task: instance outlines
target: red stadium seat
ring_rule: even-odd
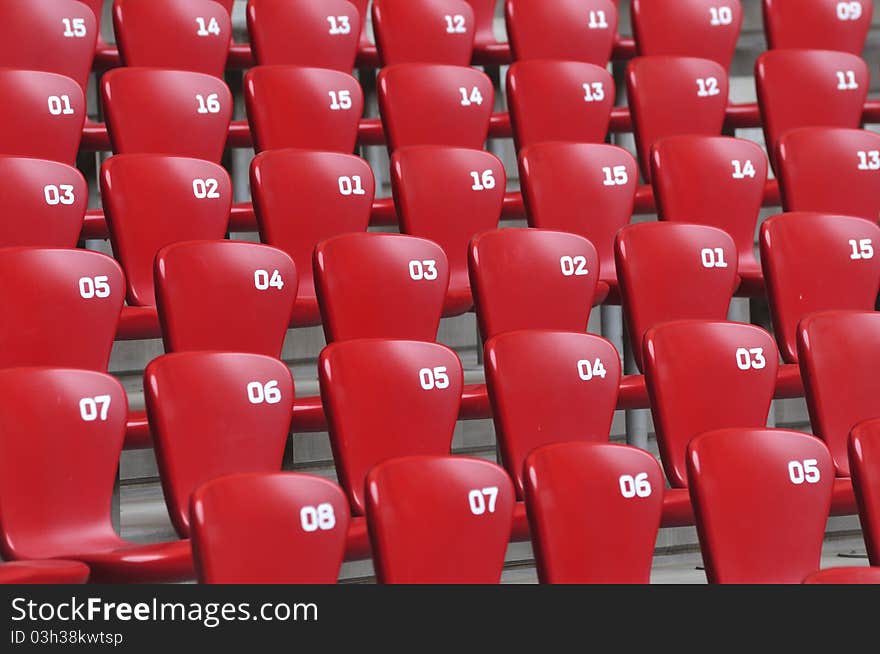
[[[496,228],[500,219],[506,183],[504,164],[494,155],[485,151],[437,146],[418,146],[399,149],[391,156],[391,182],[402,233],[429,239],[442,247],[448,261],[450,277],[444,315],[458,315],[473,308],[468,272],[468,252],[471,239],[477,233]]]
[[[255,60],[258,65],[277,64],[328,68],[350,73],[353,69],[360,40],[362,19],[357,7],[346,0],[309,0],[294,2],[287,0],[249,0],[247,4],[247,24]]]
[[[28,70],[0,69],[0,86],[7,97],[16,100],[0,104],[0,154],[45,159],[71,164],[75,163],[86,118],[86,104],[83,91],[74,79],[53,73]]]
[[[858,56],[847,53],[817,50],[776,50],[763,53],[758,57],[755,67],[755,80],[767,147],[771,163],[775,165],[778,140],[789,130],[799,127],[832,127],[859,128],[869,85],[868,65]]]
[[[857,501],[860,521],[870,563],[874,566],[880,566],[880,492],[880,482],[880,421],[876,417],[857,424],[851,431],[848,447],[849,464],[852,474],[853,489]]]
[[[125,433],[127,402],[125,391],[117,379],[101,372],[53,368],[16,368],[0,371],[0,547],[5,558],[20,559],[62,558],[82,561],[89,566],[93,583],[182,581],[193,577],[190,544],[184,540],[139,545],[118,536],[111,523],[111,499]]]
[[[411,456],[389,461],[371,470],[366,483],[368,523],[373,550],[374,564],[379,582],[387,584],[406,583],[436,584],[440,583],[499,584],[512,524],[514,501],[513,487],[507,474],[494,463],[465,457]]]
[[[632,214],[635,195],[638,184],[638,171],[636,161],[629,152],[620,147],[603,144],[541,143],[524,148],[520,153],[520,172],[523,198],[530,227],[564,231],[580,235],[588,239],[596,248],[599,258],[599,298],[608,287],[615,296],[617,287],[616,263],[614,256],[614,238],[618,230],[629,223]]]
[[[808,584],[880,584],[880,568],[876,567],[842,567],[840,568],[829,568],[812,573],[806,577],[803,583]]]
[[[662,513],[664,481],[660,467],[652,455],[640,449],[617,444],[583,442],[551,444],[534,450],[526,461],[524,474],[527,506],[540,583],[649,584],[654,551]]]
[[[869,0],[763,0],[764,27],[770,49],[787,49],[810,48],[845,51],[857,55],[861,55],[872,23],[873,3]]]
[[[201,73],[151,68],[118,68],[107,73],[102,77],[101,86],[108,130],[114,152],[118,154],[139,153],[167,154],[195,157],[219,163],[224,151],[232,109],[232,95],[223,81],[213,76]]]
[[[129,304],[141,306],[155,306],[154,275],[153,270],[155,255],[161,248],[174,242],[201,239],[224,239],[232,201],[232,192],[228,172],[217,164],[202,160],[160,155],[143,154],[113,156],[102,164],[100,179],[103,202],[114,253],[126,272],[128,288],[127,297]]]
[[[727,233],[715,227],[667,222],[648,222],[625,227],[619,231],[616,240],[617,268],[623,307],[627,321],[630,344],[635,361],[642,368],[642,344],[644,335],[652,327],[664,321],[688,319],[723,320],[727,318],[732,295],[738,284],[735,243]]]
[[[472,59],[475,35],[475,18],[473,8],[463,0],[421,0],[417,3],[410,0],[373,0],[372,8],[373,24],[379,56],[384,66],[406,63],[448,64],[467,67]]]
[[[699,57],[713,60],[728,70],[734,56],[743,21],[743,10],[740,0],[633,0],[631,6],[633,32],[639,55],[644,56],[662,55]]]
[[[445,145],[478,149],[482,148],[488,135],[489,121],[494,105],[494,90],[492,81],[483,73],[470,67],[420,64],[402,64],[380,70],[377,81],[379,106],[389,151],[408,145]]]
[[[785,211],[802,211],[823,212],[859,216],[875,222],[880,218],[880,134],[859,129],[808,127],[788,131],[780,140],[778,149],[779,179]]]
[[[634,135],[643,175],[650,180],[651,147],[661,138],[681,134],[716,136],[721,134],[728,102],[728,76],[724,67],[713,60],[686,57],[652,56],[633,59],[626,68],[627,95],[632,118]]]
[[[1,0],[0,4],[3,20],[0,24],[0,59],[5,67],[24,70],[37,70],[60,74],[74,79],[85,93],[92,66],[98,33],[98,26],[94,14],[81,3],[73,0]]]
[[[755,256],[755,234],[768,174],[767,158],[760,146],[750,141],[728,137],[692,136],[685,135],[664,138],[655,143],[651,160],[653,189],[660,220],[707,225],[723,229],[735,240],[738,256],[737,271],[747,288],[754,293],[762,289],[761,268]]]
[[[183,352],[158,357],[149,363],[144,372],[144,387],[147,413],[152,433],[167,509],[177,533],[182,537],[188,537],[190,528],[190,495],[204,482],[223,475],[241,472],[280,472],[291,419],[291,409],[294,399],[294,383],[287,365],[274,357],[233,352]]]
[[[123,63],[128,66],[152,67],[191,71],[213,75],[222,78],[226,64],[232,32],[230,16],[219,3],[212,0],[115,0],[113,7],[114,32]]]
[[[285,473],[267,474],[252,473],[230,475],[209,481],[198,488],[192,496],[191,513],[193,556],[198,579],[201,583],[224,584],[329,584],[337,581],[345,550],[346,536],[350,518],[346,497],[339,487],[329,480],[307,474]]]
[[[316,245],[314,264],[315,288],[327,342],[361,338],[396,338],[431,341],[436,339],[449,280],[449,268],[443,249],[429,240],[398,234],[362,233],[335,236]]]
[[[587,239],[571,233],[525,228],[505,228],[482,233],[472,240],[469,252],[469,271],[481,334],[484,341],[500,333],[522,329],[548,329],[586,333],[591,308],[594,302],[599,274],[599,262],[595,248]]]
[[[88,202],[88,187],[82,173],[72,166],[52,161],[0,155],[0,203],[6,216],[0,223],[0,246],[76,247],[82,227],[83,220]]]
[[[511,120],[514,137],[518,148],[545,141],[571,141],[585,143],[601,143],[606,139],[615,93],[614,81],[608,70],[592,64],[576,62],[536,60],[516,63],[508,69],[507,84]],[[552,97],[554,102],[548,102],[547,97]]]
[[[356,147],[359,121],[363,111],[363,93],[358,82],[349,74],[327,69],[292,66],[256,66],[245,75],[245,96],[248,118],[255,148],[258,152],[290,147],[338,152],[350,154]]]
[[[760,232],[761,260],[766,283],[774,332],[783,358],[788,362],[797,362],[797,325],[802,318],[815,311],[846,309],[868,311],[874,308],[880,286],[880,257],[875,257],[874,248],[880,246],[880,226],[860,218],[812,213],[789,213],[772,217],[762,224]]]
[[[471,7],[474,13],[475,29],[475,35],[474,44],[475,48],[484,48],[496,44],[497,40],[494,33],[494,23],[496,4],[496,0],[466,0]]]
[[[505,17],[512,55],[515,60],[538,59],[550,59],[585,62],[604,67],[609,61],[617,32],[618,12],[615,3],[610,0],[557,0],[551,4],[544,0],[506,0],[505,5]]]
[[[264,151],[252,160],[250,174],[253,204],[262,241],[288,253],[295,263],[299,282],[292,322],[297,326],[320,325],[321,319],[316,296],[312,262],[315,246],[323,240],[342,233],[367,231],[375,190],[374,175],[368,163],[354,155],[291,149]]]
[[[297,291],[297,271],[291,258],[281,250],[265,245],[241,242],[215,240],[178,242],[163,248],[156,255],[154,272],[155,294],[166,352],[198,350],[214,350],[255,353],[280,358],[285,337],[290,322]]]
[[[83,250],[17,247],[0,249],[0,303],[6,308],[0,321],[0,368],[23,366],[54,366],[106,371],[124,298],[124,276],[117,262],[104,254]]]
[[[81,562],[60,560],[35,560],[33,561],[17,561],[0,563],[0,585],[5,584],[83,584],[87,582],[90,572],[88,566]]]
[[[319,380],[339,482],[348,494],[353,512],[363,515],[365,503],[364,479],[372,467],[393,457],[413,455],[449,455],[461,399],[463,376],[461,364],[455,352],[441,344],[413,341],[370,339],[358,339],[330,344],[321,353],[319,361]]]
[[[772,337],[759,327],[742,323],[689,320],[662,324],[649,331],[645,338],[645,373],[659,449],[666,474],[672,486],[681,488],[688,484],[686,469],[686,448],[691,439],[703,432],[724,428],[760,428],[766,425],[777,379],[778,355]]]
[[[730,428],[706,433],[696,437],[689,445],[687,458],[689,486],[707,578],[710,583],[800,583],[809,574],[819,569],[824,532],[831,504],[833,473],[831,458],[824,444],[813,436],[793,431],[758,428]]]
[[[544,445],[568,441],[588,441],[607,442],[616,405],[621,374],[620,357],[612,344],[601,337],[589,334],[531,330],[503,333],[489,340],[485,347],[486,380],[502,462],[514,481],[518,495],[522,496],[524,481],[523,465],[530,452]]]
[[[880,348],[875,345],[880,334],[880,312],[829,311],[809,314],[799,322],[797,334],[798,360],[804,385],[812,432],[824,440],[830,451],[838,476],[850,477],[850,465],[847,448],[850,432],[856,424],[868,419],[880,417],[877,402],[880,385],[874,372],[873,364],[880,361]]]

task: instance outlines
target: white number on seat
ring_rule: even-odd
[[[221,31],[218,22],[213,16],[206,22],[205,18],[201,17],[196,17],[195,20],[199,28],[197,31],[197,35],[203,37],[211,35],[220,35]]]
[[[717,78],[713,77],[709,77],[707,78],[698,78],[696,82],[698,86],[698,97],[706,97],[715,96],[720,94],[719,86]]]
[[[263,291],[273,288],[280,290],[284,288],[284,282],[280,273],[277,269],[272,271],[271,276],[267,270],[257,269],[254,274],[254,281],[256,289]]]
[[[207,98],[200,94],[195,95],[198,105],[197,113],[202,114],[216,114],[220,112],[221,106],[219,100],[219,95],[215,93],[207,95]]]
[[[79,407],[82,420],[86,422],[91,422],[97,420],[106,421],[111,400],[111,395],[98,395],[100,396],[82,398],[79,403]]]
[[[436,280],[438,276],[435,260],[427,260],[421,261],[417,260],[409,261],[409,273],[412,280],[419,281],[424,280],[431,281]]]
[[[628,475],[623,475],[619,477],[619,485],[621,494],[624,498],[629,499],[637,497],[643,498],[650,497],[652,493],[652,488],[648,478],[648,473],[644,472],[634,476]]]
[[[63,36],[69,38],[83,38],[87,35],[87,30],[84,18],[62,18],[62,22],[64,26]]]
[[[860,2],[840,2],[837,4],[836,11],[838,20],[843,21],[854,21],[862,17],[863,10]]]
[[[337,91],[329,91],[328,93],[331,101],[329,107],[332,110],[348,110],[352,108],[351,92],[348,90],[341,90]]]
[[[732,165],[734,170],[732,176],[733,179],[745,179],[746,177],[755,178],[756,174],[756,170],[753,164],[750,160],[746,160],[745,163],[738,160],[732,160]]]
[[[71,205],[75,204],[74,186],[70,185],[62,184],[60,185],[46,185],[44,188],[44,197],[47,205],[51,206],[62,205]]]
[[[192,185],[194,197],[198,199],[217,199],[221,197],[219,191],[219,184],[217,180],[213,178],[203,179],[198,178],[193,180]]]
[[[272,380],[264,384],[257,381],[251,382],[247,384],[247,392],[250,403],[255,404],[260,404],[264,403],[271,404],[276,404],[280,402],[282,397],[277,380]]]
[[[726,6],[716,8],[714,7],[710,8],[710,13],[711,17],[710,24],[714,26],[731,25],[733,18],[731,7]]]
[[[481,173],[477,171],[471,171],[470,174],[472,176],[474,183],[471,190],[477,191],[481,191],[489,189],[494,189],[496,185],[493,170],[486,170]]]
[[[858,242],[852,238],[849,242],[849,244],[852,249],[850,259],[855,260],[868,260],[874,258],[874,251],[872,243],[872,239],[860,239]]]
[[[606,29],[609,27],[606,16],[604,11],[601,10],[589,11],[588,29]]]
[[[448,15],[444,16],[446,23],[446,32],[450,34],[462,34],[467,33],[465,16],[456,14],[457,15]]]
[[[598,358],[591,362],[588,360],[581,360],[577,362],[578,373],[580,378],[584,381],[590,381],[595,377],[605,379],[607,373],[603,363]]]
[[[605,94],[603,82],[594,82],[592,83],[584,83],[583,87],[585,91],[585,102],[599,102],[605,99]]]
[[[728,266],[724,256],[724,252],[722,248],[705,248],[701,250],[701,258],[703,267],[708,268],[727,268]]]
[[[745,371],[751,369],[759,370],[766,368],[766,360],[763,353],[763,348],[738,348],[736,351],[736,356],[738,368]]]
[[[586,276],[590,274],[586,266],[587,262],[586,257],[578,255],[573,257],[568,255],[560,257],[560,265],[563,276],[569,277],[572,276]]]
[[[818,468],[818,462],[815,458],[802,461],[793,460],[788,463],[788,469],[790,481],[796,485],[800,485],[804,483],[814,484],[819,482],[822,477]]]
[[[79,279],[78,284],[81,297],[85,299],[100,298],[106,298],[110,296],[111,291],[109,283],[109,277],[105,275],[100,275],[95,277],[84,277]]]
[[[329,35],[343,35],[351,33],[351,28],[350,21],[348,16],[342,15],[344,16],[328,16],[327,20],[330,24]]]
[[[838,80],[837,90],[853,90],[859,88],[854,71],[838,71],[836,73]]]
[[[301,525],[303,530],[307,532],[313,532],[319,530],[332,530],[336,525],[335,513],[332,504],[328,503],[323,503],[316,506],[306,506],[301,509],[300,514]]]
[[[51,115],[70,115],[75,113],[75,110],[73,109],[68,95],[63,95],[59,96],[49,96],[47,100],[48,108]]]
[[[880,170],[880,151],[873,150],[871,151],[858,151],[857,154],[859,161],[858,170]]]
[[[362,177],[354,175],[356,176],[341,176],[338,178],[338,182],[340,194],[344,196],[359,195],[365,195],[366,193],[362,186]]]
[[[482,489],[475,489],[470,491],[468,495],[469,506],[472,514],[477,515],[482,515],[486,513],[494,513],[495,511],[498,492],[498,487],[487,487]]]
[[[421,387],[425,390],[430,390],[437,389],[442,390],[448,388],[450,384],[446,366],[432,368],[424,368],[419,371],[419,375]]]
[[[473,104],[482,105],[483,101],[483,98],[478,87],[473,87],[469,94],[465,87],[460,87],[459,91],[462,97],[461,106],[470,106]]]
[[[609,186],[624,185],[628,183],[628,175],[626,166],[622,166],[604,167],[602,169],[605,178],[602,185]]]

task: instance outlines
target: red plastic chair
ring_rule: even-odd
[[[508,70],[507,85],[511,121],[517,148],[547,141],[563,141],[587,143],[602,143],[606,137],[615,95],[614,80],[606,69],[589,63],[536,60],[515,63]],[[547,102],[548,97],[552,97],[554,102]]]
[[[501,334],[489,340],[485,347],[486,381],[502,462],[513,480],[519,496],[523,496],[524,474],[523,464],[530,452],[544,445],[568,441],[608,442],[616,405],[621,374],[620,356],[611,343],[595,335],[537,330],[525,330]]]
[[[297,291],[297,272],[293,261],[285,252],[269,246],[244,242],[224,241],[188,241],[175,243],[159,250],[155,258],[154,277],[156,301],[166,352],[198,350],[214,350],[255,353],[280,358],[284,341],[290,322]]]
[[[413,341],[374,339],[359,339],[330,344],[322,351],[319,360],[319,379],[338,479],[348,495],[354,514],[363,514],[365,505],[364,479],[373,466],[394,457],[413,455],[449,455],[461,398],[463,376],[461,364],[455,352],[441,344]]]
[[[857,502],[861,526],[870,564],[874,566],[880,565],[880,492],[880,482],[880,420],[873,418],[855,425],[849,437],[848,452],[853,488]]]
[[[105,254],[84,250],[11,247],[0,249],[0,303],[7,309],[0,314],[0,368],[23,366],[49,366],[79,368],[106,372],[124,298],[125,279],[120,266]]]
[[[350,154],[356,147],[359,123],[363,110],[363,93],[359,84],[350,74],[324,68],[307,68],[296,66],[256,66],[245,75],[245,96],[248,118],[255,148],[257,152],[292,147],[306,149],[331,151]]]
[[[100,178],[102,198],[114,253],[126,272],[128,304],[140,306],[156,305],[154,283],[154,258],[161,248],[174,242],[201,239],[223,240],[226,232],[232,200],[231,183],[227,172],[220,165],[203,160],[150,154],[114,156],[106,160],[102,166]]]
[[[487,138],[490,118],[494,105],[494,90],[492,82],[484,73],[470,67],[426,64],[400,64],[381,70],[377,78],[379,106],[389,151],[408,145],[443,145],[481,149]]]
[[[623,227],[616,238],[617,269],[623,308],[627,321],[630,346],[636,362],[642,369],[643,353],[642,343],[645,333],[652,327],[666,321],[688,319],[723,320],[727,318],[732,295],[738,284],[737,269],[737,252],[732,238],[725,232],[715,227],[667,222],[649,222]]]
[[[431,240],[443,248],[448,262],[450,278],[444,312],[446,316],[460,315],[473,307],[468,272],[468,252],[471,239],[477,233],[496,228],[500,220],[506,184],[505,170],[502,162],[494,155],[485,151],[437,146],[419,146],[399,149],[391,156],[391,184],[402,233]]]
[[[321,323],[316,295],[312,261],[315,245],[335,235],[352,232],[365,232],[369,224],[375,189],[374,175],[368,163],[359,157],[347,154],[287,149],[262,152],[252,160],[250,174],[253,203],[261,240],[288,253],[296,265],[299,282],[292,322],[297,326],[313,326]]]
[[[54,161],[0,155],[0,205],[4,208],[5,218],[0,224],[0,246],[26,246],[75,248],[78,242],[88,201],[88,187],[82,173],[72,166]]]
[[[35,561],[17,561],[0,563],[0,585],[5,584],[83,584],[87,582],[90,572],[88,566],[81,562],[60,560],[37,560]]]
[[[691,439],[703,432],[725,428],[763,428],[766,424],[775,388],[778,366],[778,354],[772,337],[759,327],[740,323],[694,320],[672,322],[660,325],[649,331],[645,337],[645,376],[660,453],[666,475],[673,487],[681,488],[689,485],[686,470],[686,449]],[[743,482],[742,489],[748,489],[749,485]]]
[[[823,212],[859,216],[875,222],[880,218],[880,135],[860,129],[807,127],[788,131],[780,140],[778,150],[780,188],[785,211],[802,211]]]
[[[431,584],[461,583],[480,584],[499,583],[511,529],[514,503],[513,487],[507,474],[498,466],[486,461],[463,457],[414,456],[399,458],[379,465],[371,470],[366,482],[368,521],[375,568],[379,582],[387,584],[412,583]]]
[[[880,568],[874,567],[843,567],[841,568],[829,568],[812,573],[805,578],[803,584],[880,584]]]
[[[651,161],[653,187],[659,218],[666,221],[708,225],[722,229],[732,237],[736,245],[738,256],[737,272],[742,280],[741,289],[753,294],[761,292],[763,285],[760,265],[755,256],[755,241],[756,225],[761,209],[768,172],[767,158],[761,147],[750,141],[728,137],[692,136],[665,137],[654,144]]]
[[[469,66],[473,53],[475,34],[475,18],[473,8],[463,0],[421,0],[417,3],[410,0],[373,0],[372,9],[373,24],[377,47],[382,65],[387,66],[403,63],[447,64],[461,66]]]
[[[618,15],[616,4],[610,0],[558,0],[550,4],[545,0],[507,0],[504,5],[507,31],[510,41],[511,52],[515,60],[538,59],[550,59],[585,62],[605,67],[609,61],[617,33]]]
[[[599,257],[599,282],[597,300],[610,293],[613,297],[617,297],[617,277],[614,253],[614,240],[616,233],[630,221],[638,182],[638,169],[636,161],[629,152],[620,147],[604,144],[538,143],[520,151],[520,173],[523,197],[529,224],[532,228],[550,229],[569,232],[586,237],[595,247]]]
[[[633,0],[631,5],[632,27],[639,55],[644,56],[662,55],[699,57],[715,61],[727,70],[733,60],[743,21],[743,10],[740,0]]]
[[[92,583],[180,581],[193,578],[190,544],[185,540],[140,544],[123,539],[114,531],[111,520],[111,498],[125,434],[128,403],[122,384],[108,374],[92,371],[54,368],[15,368],[0,371],[0,547],[5,558],[18,559],[62,558],[82,561],[90,567]]]
[[[436,244],[425,239],[397,234],[361,233],[335,236],[318,244],[315,250],[314,268],[315,288],[327,343],[357,338],[395,338],[435,341],[446,296],[449,278],[449,267],[443,250]]]
[[[685,134],[715,136],[721,135],[728,102],[728,77],[726,69],[720,64],[712,60],[687,57],[652,56],[633,59],[628,65],[626,74],[628,103],[632,117],[634,135],[642,171],[646,179],[650,179],[651,148],[662,137]]]
[[[294,399],[294,383],[288,367],[277,358],[254,354],[226,352],[183,352],[158,357],[149,363],[144,372],[144,387],[147,413],[152,433],[167,509],[177,533],[185,539],[190,531],[190,497],[195,489],[208,480],[235,472],[280,472],[291,419],[291,409]]]
[[[59,74],[37,71],[0,68],[0,85],[6,96],[15,100],[0,103],[0,154],[51,160],[71,164],[75,164],[86,116],[86,104],[82,89],[74,79]]]
[[[817,48],[849,52],[856,55],[862,54],[872,21],[873,3],[869,0],[764,0],[762,4],[765,32],[770,49]]]
[[[831,458],[825,445],[813,436],[793,431],[751,428],[718,430],[697,436],[689,445],[687,458],[689,486],[707,579],[711,583],[799,583],[810,573],[819,569],[824,533],[831,503],[833,475]]]
[[[649,584],[656,541],[662,515],[664,482],[661,469],[655,458],[643,450],[618,444],[580,442],[549,445],[534,450],[526,460],[524,474],[527,506],[540,583]]]
[[[484,341],[500,333],[524,329],[546,329],[586,333],[591,308],[594,303],[599,275],[599,262],[595,248],[587,239],[571,233],[525,228],[506,228],[480,233],[471,241],[468,264],[481,335]]]
[[[880,287],[880,257],[875,257],[874,248],[880,246],[880,226],[860,218],[813,213],[789,213],[772,217],[762,224],[760,232],[761,260],[766,283],[772,323],[781,354],[786,362],[798,362],[797,325],[801,319],[812,312],[830,310],[873,310]]]
[[[201,583],[222,584],[331,584],[337,581],[345,552],[346,536],[350,520],[347,500],[341,489],[331,481],[311,475],[291,473],[249,473],[229,475],[209,481],[199,486],[192,496],[191,513],[193,556],[198,579]]]
[[[106,73],[101,80],[103,106],[106,112],[107,127],[114,152],[118,154],[149,153],[188,156],[219,162],[224,152],[232,108],[232,96],[226,84],[216,77],[201,73],[153,68],[119,68]]]
[[[466,0],[474,12],[475,30],[474,48],[479,49],[486,49],[498,43],[494,31],[494,24],[495,12],[497,0]]]

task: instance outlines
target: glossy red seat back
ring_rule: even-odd
[[[874,366],[880,363],[880,348],[876,344],[880,335],[880,314],[873,311],[829,311],[809,314],[799,322],[797,337],[798,357],[813,433],[824,440],[829,449],[839,476],[849,477],[851,472],[847,449],[850,432],[857,423],[880,416],[877,400],[880,389]]]
[[[780,139],[778,150],[780,184],[784,209],[788,211],[814,211],[859,216],[875,222],[880,218],[880,134],[860,129],[808,127],[790,130]],[[833,177],[827,171],[834,171]]]
[[[367,512],[375,567],[379,583],[499,583],[511,529],[514,501],[513,487],[507,474],[495,464],[473,458],[412,456],[389,461],[374,468],[367,478]]]
[[[128,400],[120,382],[106,373],[62,368],[14,368],[0,371],[0,548],[5,559],[50,558],[73,554],[72,547],[82,546],[89,541],[117,540],[111,521],[111,499],[125,433]]]
[[[316,245],[314,265],[315,287],[327,342],[361,338],[397,338],[432,341],[436,339],[449,281],[449,269],[444,252],[438,245],[425,239],[398,234],[364,233],[335,236]]]
[[[762,224],[760,232],[761,257],[774,331],[783,358],[789,362],[797,362],[797,325],[802,318],[815,311],[846,309],[868,311],[874,308],[880,286],[880,257],[875,255],[874,249],[880,247],[880,226],[860,218],[813,213],[789,213],[772,217]]]
[[[0,368],[20,366],[54,366],[106,371],[124,298],[124,276],[119,265],[108,256],[83,249],[0,248],[0,301],[5,308],[0,321]]]
[[[102,95],[108,130],[114,152],[118,154],[139,153],[153,153],[195,157],[219,163],[224,151],[232,109],[232,96],[226,84],[216,77],[202,73],[152,68],[119,68],[104,74],[101,83]]]
[[[540,583],[649,583],[654,551],[662,513],[664,480],[660,466],[651,454],[643,450],[618,444],[580,442],[549,445],[534,450],[526,460],[524,474],[527,506]]]
[[[518,495],[522,496],[524,481],[523,464],[530,452],[543,445],[568,441],[584,441],[607,442],[616,406],[621,373],[620,356],[610,342],[596,335],[539,330],[524,330],[501,334],[489,340],[485,347],[486,380],[502,462],[514,481]]]
[[[481,233],[471,241],[468,263],[481,334],[484,341],[500,333],[522,329],[549,329],[582,333],[586,331],[599,277],[599,264],[596,250],[587,239],[571,233],[525,228],[506,228]]]
[[[530,227],[563,231],[580,235],[588,239],[596,248],[599,258],[600,280],[616,285],[617,281],[614,253],[614,238],[618,230],[629,223],[632,214],[635,195],[638,184],[638,171],[636,161],[629,152],[619,147],[605,144],[539,143],[523,149],[520,153],[520,167],[522,192]]]
[[[103,163],[100,177],[102,197],[114,253],[126,272],[129,304],[147,306],[155,304],[154,276],[153,270],[156,253],[163,247],[175,242],[202,239],[222,240],[226,232],[232,200],[232,191],[228,173],[220,165],[199,159],[144,154],[112,156]]]
[[[178,242],[160,249],[155,257],[154,278],[157,305],[166,352],[197,350],[218,350],[262,354],[280,358],[283,344],[290,322],[297,291],[297,272],[293,261],[286,253],[271,246],[242,242],[217,240]]]
[[[737,286],[737,252],[732,238],[725,232],[715,227],[667,222],[649,222],[624,227],[616,237],[617,268],[623,307],[627,320],[630,344],[635,359],[641,369],[643,357],[642,339],[649,328],[666,321],[687,319],[726,320],[733,293]]]
[[[745,428],[720,430],[697,436],[688,447],[688,468],[689,486],[707,579],[712,583],[800,583],[809,574],[819,569],[824,533],[831,504],[833,473],[831,458],[824,444],[813,436],[793,431]]]
[[[858,506],[860,522],[870,564],[874,566],[880,566],[880,420],[873,418],[856,425],[849,436],[848,454],[854,492]]]
[[[293,473],[241,473],[214,479],[199,486],[192,495],[191,516],[193,555],[198,578],[201,583],[328,584],[336,582],[344,556],[347,531],[350,520],[346,496],[335,483],[317,476]]]
[[[277,358],[254,354],[223,352],[181,352],[158,357],[149,363],[144,372],[145,400],[167,507],[174,527],[181,537],[188,536],[190,496],[199,485],[213,478],[238,472],[280,472],[291,419],[294,396],[294,385],[289,369]]]
[[[277,64],[322,67],[348,72],[353,69],[360,40],[362,19],[357,7],[346,0],[309,0],[294,2],[287,0],[249,0],[247,4],[247,24],[255,60],[258,65]]]
[[[391,184],[402,233],[420,237],[433,241],[443,248],[449,265],[450,278],[445,309],[446,315],[457,315],[473,307],[468,274],[468,254],[471,238],[477,233],[496,228],[500,219],[506,184],[505,168],[499,158],[487,151],[439,146],[416,146],[399,149],[391,156]]]
[[[724,67],[713,60],[688,57],[652,56],[633,59],[626,68],[627,94],[640,165],[645,178],[650,178],[651,147],[662,137],[685,134],[716,136],[721,134],[728,102],[728,76]]]
[[[466,0],[471,7],[474,13],[475,29],[475,47],[483,47],[497,42],[494,31],[494,22],[497,0]]]
[[[481,149],[487,138],[490,118],[494,105],[494,89],[491,81],[483,72],[464,66],[417,64],[400,64],[381,70],[377,78],[379,106],[389,151],[408,145],[445,145]]]
[[[745,428],[765,427],[774,393],[778,367],[778,354],[772,337],[759,327],[740,323],[704,321],[677,321],[655,327],[645,336],[645,376],[661,458],[668,479],[674,487],[684,487],[688,483],[685,460],[686,448],[691,439],[703,432],[730,427]]]
[[[473,8],[463,0],[421,0],[415,3],[411,0],[373,0],[372,8],[373,26],[380,58],[384,66],[406,63],[448,64],[462,66],[470,65],[475,36],[475,18]]]
[[[609,61],[617,32],[618,14],[616,4],[610,0],[558,0],[551,5],[544,0],[506,0],[505,5],[505,17],[512,55],[515,60],[536,59],[550,59],[586,62],[605,67]]]
[[[871,25],[874,4],[869,0],[850,0],[843,2],[836,0],[763,0],[762,5],[765,31],[769,47],[773,49],[814,48],[844,51],[861,56]]]
[[[641,0],[633,0],[631,5],[632,27],[639,54],[643,56],[663,55],[699,57],[715,61],[728,70],[735,53],[743,21],[743,9],[740,0]]]
[[[425,342],[377,339],[358,339],[329,345],[321,353],[319,361],[319,378],[338,478],[348,494],[353,512],[360,515],[365,511],[364,479],[373,466],[394,457],[412,455],[444,455],[450,452],[454,427],[458,417],[463,379],[461,364],[455,352],[443,345]]]
[[[507,83],[511,119],[517,148],[523,148],[532,144],[549,141],[568,141],[588,143],[602,143],[606,137],[615,95],[614,81],[607,69],[588,63],[561,61],[535,60],[514,63],[508,70]],[[547,97],[554,97],[554,102],[547,102]]]
[[[372,170],[366,161],[353,155],[292,149],[265,151],[252,160],[250,171],[251,190],[261,241],[281,249],[291,256],[296,266],[299,283],[293,317],[296,326],[317,325],[321,322],[317,304],[312,262],[315,246],[323,240],[342,233],[367,231],[375,192],[375,182]]]
[[[0,223],[0,246],[28,246],[76,248],[88,202],[88,190],[86,181],[81,172],[72,166],[54,161],[0,155],[0,202],[6,217]]]

